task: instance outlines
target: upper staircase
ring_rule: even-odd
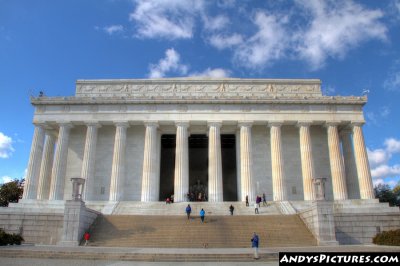
[[[250,240],[254,231],[260,236],[260,247],[312,246],[317,244],[315,239],[298,215],[255,215],[251,216],[244,215],[238,216],[230,216],[206,215],[205,223],[201,223],[200,217],[195,216],[188,220],[186,216],[168,215],[161,216],[155,215],[117,215],[99,216],[93,226],[90,246],[123,247],[144,247],[167,248],[247,248],[252,246]]]

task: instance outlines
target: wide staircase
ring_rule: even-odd
[[[196,216],[188,220],[186,216],[168,215],[111,215],[99,216],[92,227],[91,246],[115,247],[143,247],[166,248],[247,248],[251,246],[250,239],[255,231],[260,237],[260,247],[316,246],[317,242],[298,215],[252,215],[228,216],[224,215],[206,216],[205,223],[201,223],[200,217]]]

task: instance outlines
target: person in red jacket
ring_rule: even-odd
[[[91,235],[87,232],[85,232],[84,237],[85,242],[85,246],[87,246],[89,242],[90,236]]]

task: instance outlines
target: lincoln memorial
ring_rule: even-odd
[[[173,194],[175,203],[187,201],[191,191],[202,188],[202,200],[210,202],[244,201],[247,195],[250,201],[254,201],[256,196],[265,193],[267,201],[311,201],[317,199],[315,180],[325,179],[323,195],[325,200],[374,199],[372,182],[362,128],[364,123],[363,108],[367,101],[366,96],[323,96],[321,90],[321,81],[312,79],[248,79],[174,78],[168,79],[93,80],[77,80],[75,96],[60,97],[35,96],[31,101],[35,109],[33,121],[35,125],[23,200],[70,200],[72,192],[71,178],[80,177],[85,179],[82,200],[89,202],[100,202],[136,201],[145,202],[164,201]]]

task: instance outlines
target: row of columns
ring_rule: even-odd
[[[36,125],[33,138],[23,199],[39,199],[62,200],[63,197],[69,137],[69,132],[72,127],[71,123],[60,123],[58,137],[53,132],[46,130],[43,125]],[[356,169],[361,200],[374,198],[374,194],[365,144],[360,123],[352,124],[352,132],[343,130],[339,138],[338,123],[326,123],[334,200],[344,200],[348,198],[347,186],[355,184],[350,179],[355,177],[354,168]],[[157,121],[150,121],[146,123],[142,181],[142,190],[141,201],[157,201],[159,193],[160,149],[160,142]],[[189,186],[188,133],[189,121],[181,121],[176,123],[176,140],[174,194],[174,200],[178,202],[185,201]],[[223,201],[222,168],[221,155],[220,129],[222,125],[221,121],[208,122],[209,132],[209,178],[208,197],[210,202],[218,202]],[[240,200],[244,201],[247,195],[250,201],[255,201],[254,185],[252,179],[252,122],[239,122],[240,168]],[[119,201],[122,196],[123,185],[125,173],[125,159],[126,133],[129,126],[128,122],[115,122],[116,129],[109,197],[109,201]],[[287,199],[282,148],[281,129],[282,123],[278,122],[268,123],[270,131],[273,195],[273,201],[283,201]],[[296,125],[299,127],[301,166],[303,179],[304,200],[315,200],[313,181],[315,177],[309,122],[300,122]],[[81,176],[86,182],[82,198],[90,201],[90,190],[93,186],[98,128],[101,126],[97,123],[87,123],[87,129]],[[355,166],[344,162],[348,162],[354,157]],[[341,141],[343,150],[343,158],[341,151]],[[352,173],[346,177],[346,173]]]

